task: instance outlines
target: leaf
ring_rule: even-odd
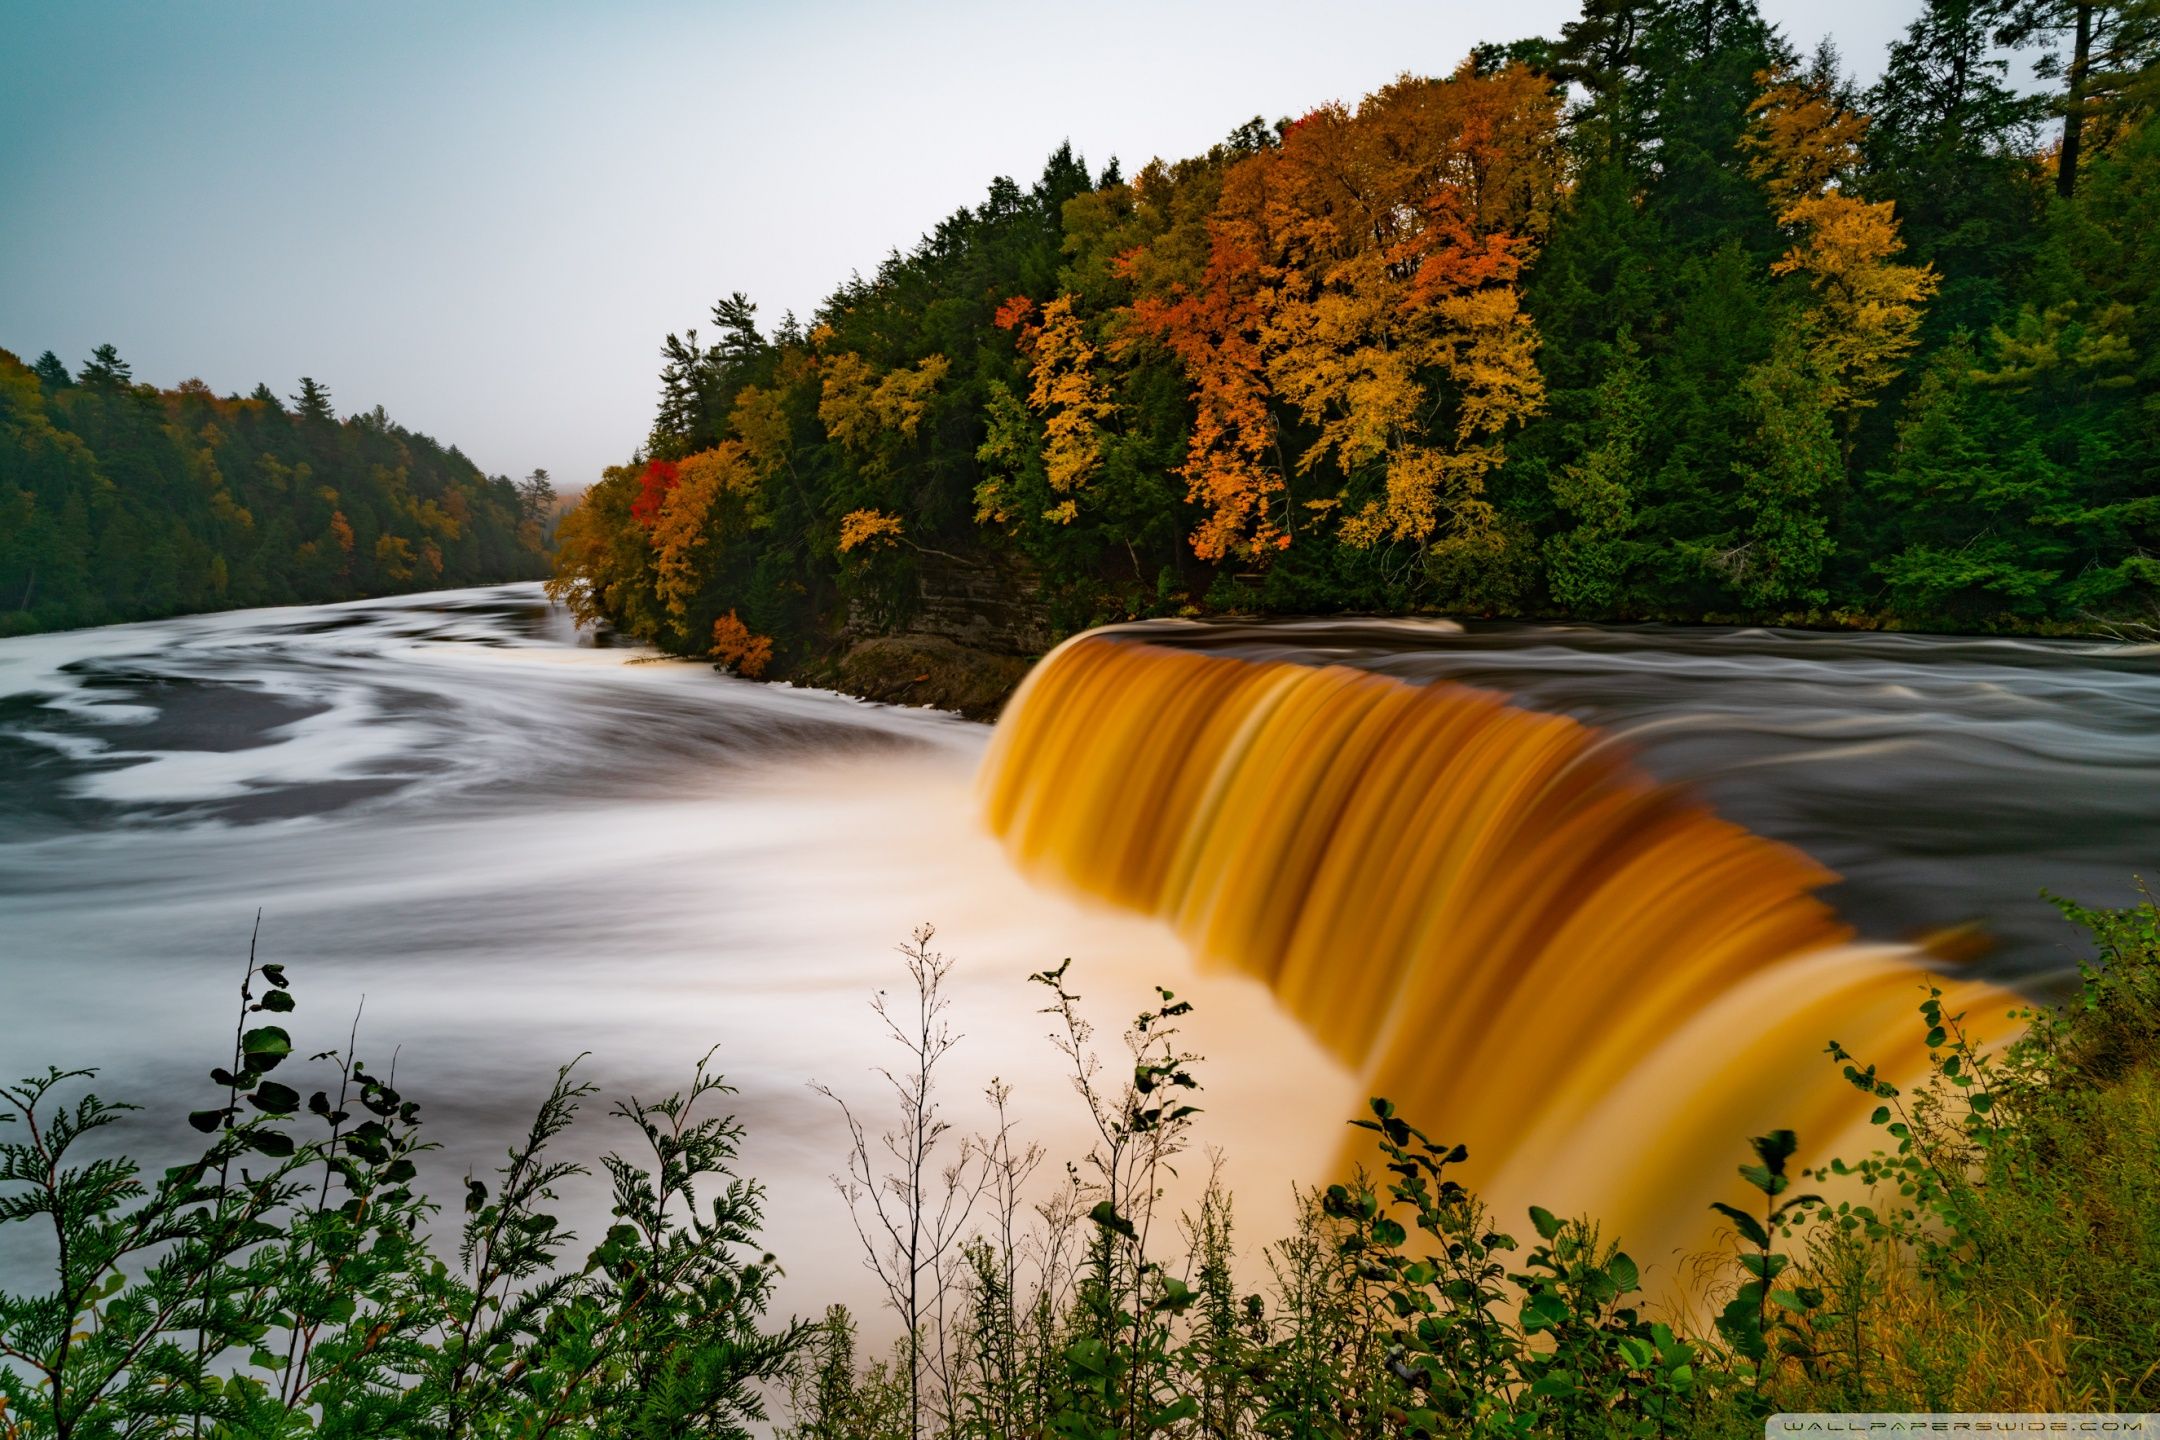
[[[246,1098],[256,1108],[270,1115],[287,1115],[293,1113],[300,1105],[300,1097],[295,1090],[276,1082],[266,1081]]]
[[[246,1032],[242,1038],[241,1050],[251,1069],[263,1072],[273,1069],[292,1053],[292,1042],[287,1032],[278,1026],[264,1026]]]
[[[1198,1403],[1195,1397],[1187,1395],[1149,1417],[1148,1426],[1150,1431],[1164,1429],[1175,1423],[1192,1418],[1198,1413]]]
[[[1639,1266],[1624,1252],[1616,1252],[1608,1264],[1606,1274],[1621,1294],[1636,1290],[1640,1281]]]
[[[1534,1333],[1560,1326],[1569,1319],[1568,1306],[1563,1298],[1550,1290],[1541,1290],[1526,1301],[1521,1310],[1521,1323],[1524,1331]]]
[[[1533,1205],[1529,1209],[1529,1215],[1537,1232],[1542,1239],[1550,1241],[1555,1238],[1563,1227],[1563,1223],[1548,1210],[1542,1207]]]
[[[295,1001],[288,991],[280,990],[273,990],[266,993],[260,1003],[260,1009],[273,1012],[292,1012],[295,1008]]]
[[[1770,1242],[1768,1235],[1759,1221],[1748,1213],[1723,1202],[1714,1202],[1710,1208],[1732,1220],[1736,1228],[1745,1239],[1759,1248],[1767,1248]]]
[[[262,1154],[275,1158],[289,1157],[294,1153],[295,1147],[292,1138],[280,1132],[269,1130],[258,1130],[247,1133],[247,1142],[251,1148]]]
[[[188,1119],[191,1126],[201,1132],[206,1133],[214,1132],[223,1123],[229,1112],[223,1108],[190,1112]]]
[[[1098,1201],[1089,1213],[1090,1220],[1097,1225],[1129,1239],[1138,1237],[1136,1229],[1130,1220],[1118,1213],[1114,1205],[1108,1200]]]

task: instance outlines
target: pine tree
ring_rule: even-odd
[[[2007,80],[2008,59],[1994,38],[2004,16],[2003,0],[1928,0],[1923,13],[1891,48],[1882,79],[1867,92],[1866,189],[1876,199],[1893,201],[1914,257],[1940,271],[1944,284],[1927,322],[1933,336],[1986,325],[2001,308],[2031,253],[2038,195],[2033,154],[2040,111],[2037,99],[2019,95]]]
[[[2011,0],[2001,35],[2007,44],[2042,48],[2035,74],[2062,82],[2054,107],[2062,119],[2056,177],[2057,194],[2066,200],[2077,192],[2079,177],[2092,142],[2113,140],[2132,111],[2152,105],[2155,63],[2160,60],[2160,14],[2150,0]]]
[[[1742,483],[1741,505],[1748,518],[1741,538],[1717,559],[1739,597],[1751,608],[1776,610],[1796,606],[1817,607],[1829,597],[1818,580],[1837,547],[1830,535],[1828,514],[1844,475],[1832,412],[1833,382],[1819,371],[1799,325],[1783,330],[1770,359],[1750,372],[1742,387],[1757,422],[1750,454],[1732,467]]]
[[[310,377],[302,376],[300,394],[291,397],[295,414],[306,419],[325,421],[333,421],[335,417],[329,389]]]
[[[1999,387],[1985,385],[1976,348],[1961,334],[1946,345],[1924,372],[1898,426],[1896,444],[1885,467],[1869,477],[1865,492],[1888,523],[1869,539],[1880,558],[1874,565],[1897,612],[1967,624],[2007,616],[2037,617],[2047,613],[2071,549],[2062,522],[2070,478],[2047,455],[2037,433]]]
[[[1572,614],[1595,615],[1614,613],[1638,548],[1631,536],[1634,519],[1634,490],[1641,472],[1641,447],[1649,395],[1641,360],[1631,337],[1623,332],[1595,396],[1592,442],[1577,463],[1568,466],[1551,482],[1554,507],[1575,519],[1574,527],[1547,541],[1547,562],[1552,596]]]
[[[33,367],[33,371],[45,389],[50,392],[69,388],[75,383],[64,363],[49,349],[41,354]]]
[[[131,368],[119,355],[112,344],[102,344],[96,348],[79,373],[78,380],[85,388],[109,392],[126,389],[133,383]]]

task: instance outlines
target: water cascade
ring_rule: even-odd
[[[1414,685],[1365,671],[1194,654],[1126,637],[1086,635],[1067,642],[1037,667],[1007,708],[981,772],[989,825],[1030,874],[1166,920],[1201,961],[1254,975],[1362,1082],[1436,1137],[1470,1147],[1469,1182],[1520,1232],[1523,1204],[1597,1216],[1643,1260],[1706,1244],[1710,1199],[1741,1200],[1733,1173],[1750,1135],[1781,1126],[1800,1132],[1803,1160],[1867,1150],[1866,1104],[1822,1052],[1831,1038],[1900,1079],[1924,1070],[1923,1028],[1914,1013],[1931,982],[1997,1039],[2014,996],[1939,973],[1909,947],[1860,945],[1815,891],[1836,877],[1804,856],[1719,818],[1686,791],[1654,781],[1596,729],[1457,683]]]

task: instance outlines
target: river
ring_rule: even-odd
[[[1250,980],[1197,972],[1165,926],[1026,882],[981,824],[972,780],[991,731],[943,715],[735,679],[583,637],[529,585],[337,605],[240,612],[0,642],[0,1071],[98,1065],[104,1092],[147,1105],[129,1127],[150,1154],[209,1093],[205,1073],[230,1047],[233,991],[260,906],[262,958],[288,964],[300,999],[295,1038],[308,1051],[340,1043],[364,997],[359,1048],[421,1102],[437,1141],[430,1188],[494,1164],[558,1064],[575,1056],[609,1095],[673,1089],[714,1043],[749,1131],[743,1164],[772,1190],[768,1230],[797,1310],[869,1294],[843,1206],[827,1179],[842,1164],[845,1130],[813,1080],[875,1110],[881,1049],[869,995],[903,978],[892,947],[927,920],[954,961],[955,1054],[943,1097],[961,1131],[979,1128],[991,1076],[1013,1082],[1022,1126],[1061,1159],[1081,1152],[1082,1120],[1026,975],[1067,958],[1107,1045],[1158,981],[1197,1001],[1189,1036],[1206,1057],[1205,1142],[1223,1147],[1251,1238],[1271,1233],[1289,1211],[1289,1181],[1323,1175],[1357,1084]],[[1888,940],[1974,925],[1989,937],[1980,973],[2043,992],[2072,970],[2078,950],[2040,889],[2119,904],[2160,856],[2160,664],[2154,651],[2076,643],[1728,630],[1327,622],[1147,626],[1150,639],[1251,658],[1339,662],[1414,680],[1465,680],[1598,727],[1656,777],[1691,786],[1728,818],[1803,850],[1844,877],[1827,895],[1863,935]],[[569,1147],[587,1156],[617,1139],[596,1107]],[[590,1226],[596,1191],[569,1197]]]

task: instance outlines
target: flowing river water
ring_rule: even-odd
[[[926,920],[956,963],[948,1114],[964,1132],[986,1123],[980,1093],[994,1075],[1012,1083],[1022,1128],[1061,1161],[1084,1150],[1083,1121],[1027,975],[1067,958],[1106,1048],[1158,981],[1197,1001],[1187,1037],[1206,1055],[1203,1142],[1222,1147],[1250,1241],[1274,1233],[1290,1213],[1290,1180],[1326,1179],[1363,1088],[1452,1066],[1455,1104],[1535,1092],[1542,1079],[1480,1030],[1534,1022],[1492,976],[1535,972],[1578,1011],[1582,1047],[1628,1012],[1731,1034],[1763,999],[1665,962],[1650,939],[1605,967],[1645,911],[1678,936],[1752,893],[1771,897],[1737,912],[1783,1002],[1817,1004],[1804,1026],[1844,1022],[1848,973],[1782,965],[1785,953],[1829,945],[1909,1010],[1916,976],[2045,994],[2074,969],[2077,942],[2038,891],[2121,904],[2160,858],[2160,653],[2098,644],[1779,632],[1325,621],[1128,627],[1117,646],[1142,641],[1264,703],[1281,740],[1236,706],[1201,713],[1186,681],[1121,669],[1053,703],[1048,681],[1023,699],[981,778],[992,731],[947,716],[737,680],[582,637],[528,585],[340,605],[251,611],[0,642],[0,1070],[98,1065],[104,1092],[147,1106],[130,1126],[155,1153],[230,1049],[233,993],[259,906],[262,957],[291,967],[303,1051],[339,1044],[364,996],[359,1047],[425,1106],[435,1193],[495,1163],[560,1063],[574,1056],[607,1094],[664,1092],[714,1043],[749,1131],[744,1165],[771,1189],[768,1232],[797,1310],[870,1296],[844,1206],[827,1181],[842,1164],[846,1132],[815,1080],[878,1112],[880,1033],[868,997],[905,979],[891,947]],[[1394,726],[1424,701],[1385,681],[1454,682],[1492,755],[1483,820],[1386,810],[1384,791],[1438,791]],[[1405,1009],[1400,977],[1367,1004],[1455,1026],[1453,1041],[1425,1048],[1419,1021],[1355,1041],[1332,982],[1376,965],[1358,947],[1413,926],[1485,938]],[[1539,810],[1478,850],[1476,884],[1445,846],[1536,790],[1598,819],[1558,865]],[[1171,772],[1216,766],[1222,746],[1272,758],[1264,775],[1209,782],[1205,845]],[[1638,1046],[1640,1078],[1611,1058],[1566,1082],[1611,1099],[1677,1065]],[[1470,910],[1422,920],[1436,871],[1400,860],[1424,836]],[[1341,791],[1305,844],[1283,807]],[[1930,934],[1978,957],[1952,967],[1896,943]],[[620,1140],[597,1106],[570,1146],[588,1155]],[[1282,918],[1322,889],[1334,897],[1326,930]],[[1495,1101],[1483,1124],[1508,1137],[1537,1118]],[[1626,866],[1648,837],[1675,846],[1671,864]],[[1151,866],[1181,875],[1177,897],[1129,872]],[[1501,924],[1514,912],[1549,919],[1530,940]],[[596,1190],[569,1197],[591,1235]],[[1188,836],[1137,850],[1105,836]],[[1663,1009],[1636,1004],[1667,975]],[[1693,891],[1656,871],[1697,868]]]

